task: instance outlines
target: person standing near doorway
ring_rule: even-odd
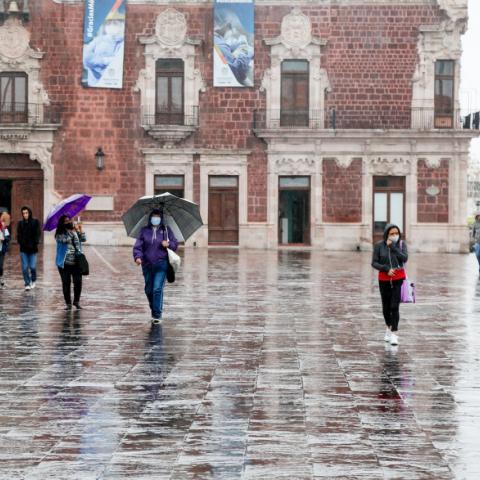
[[[480,267],[480,212],[478,212],[475,216],[475,222],[473,226],[473,233],[474,249],[477,260],[479,264],[479,269]]]
[[[0,287],[3,287],[5,284],[3,276],[4,274],[4,262],[5,256],[8,250],[8,246],[10,241],[10,235],[9,231],[10,221],[10,216],[7,211],[0,212]]]
[[[403,281],[406,277],[404,266],[408,259],[408,253],[406,244],[401,238],[401,233],[399,227],[393,224],[389,224],[385,227],[384,234],[384,239],[376,244],[374,248],[372,260],[372,267],[379,271],[378,277],[384,318],[386,325],[386,331],[384,340],[392,345],[398,345],[398,338],[397,334],[399,321],[399,310],[401,295],[401,288]]]
[[[24,206],[21,208],[22,220],[18,221],[17,230],[17,241],[20,247],[20,251],[22,270],[25,286],[25,290],[30,290],[35,288],[37,275],[36,268],[38,246],[41,236],[40,224],[37,219],[33,218],[32,211],[28,206]]]

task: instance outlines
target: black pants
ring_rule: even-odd
[[[79,303],[82,289],[82,275],[80,270],[77,265],[71,265],[65,264],[63,268],[58,268],[62,281],[63,293],[66,304],[68,305],[72,304],[71,297],[71,281],[73,277],[74,291],[74,303]]]
[[[382,301],[383,313],[386,325],[391,328],[391,331],[395,332],[398,330],[399,318],[399,310],[402,280],[396,280],[392,281],[380,281],[379,284],[380,292]]]

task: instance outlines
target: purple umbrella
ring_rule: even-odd
[[[75,194],[62,201],[54,207],[47,217],[43,227],[43,231],[52,231],[57,227],[59,219],[62,215],[72,218],[84,209],[92,197],[84,194]]]

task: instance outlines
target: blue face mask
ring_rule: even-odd
[[[151,216],[151,224],[154,226],[159,226],[161,222],[161,218],[157,216],[153,216],[152,218]]]

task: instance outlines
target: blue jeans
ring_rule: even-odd
[[[37,255],[36,253],[30,254],[20,252],[21,260],[21,264],[22,272],[24,280],[26,286],[36,281],[36,267]]]
[[[163,303],[163,291],[165,283],[168,264],[166,259],[152,266],[150,265],[146,266],[142,266],[142,269],[145,281],[145,293],[148,299],[153,318],[159,319],[162,317]]]
[[[479,265],[480,268],[480,243],[475,243],[474,246],[475,255],[476,255]]]

